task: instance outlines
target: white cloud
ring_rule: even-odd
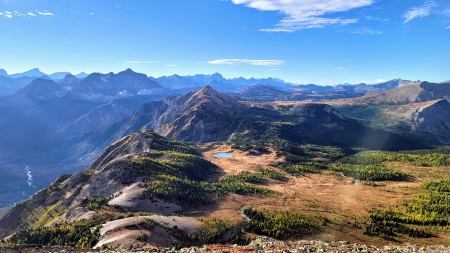
[[[347,68],[344,67],[338,67],[334,68],[334,70],[343,70]]]
[[[271,71],[277,71],[281,69],[279,69],[268,69]]]
[[[6,11],[5,10],[4,15],[6,18],[12,18],[13,16],[12,12]]]
[[[153,64],[160,63],[160,61],[125,61],[125,63],[130,64]]]
[[[444,29],[450,29],[450,26],[448,26]]]
[[[366,19],[370,21],[378,21],[386,23],[390,22],[389,21],[389,19],[385,18],[376,17],[370,16],[365,16]]]
[[[88,13],[93,16],[95,14],[93,13]]]
[[[167,64],[162,66],[169,67],[175,67],[179,65],[176,64]]]
[[[378,78],[377,83],[382,83],[388,81],[384,79],[379,79]]]
[[[353,9],[371,5],[376,1],[374,0],[300,0],[231,0],[235,4],[242,4],[248,7],[257,9],[263,11],[277,11],[287,15],[272,28],[267,28],[261,29],[261,31],[272,32],[293,32],[298,30],[314,28],[322,28],[331,25],[344,25],[358,22],[357,19],[333,18],[325,18],[324,15],[332,13],[347,11]]]
[[[54,14],[45,10],[44,12],[38,12],[38,14],[45,16],[53,16]]]
[[[2,14],[4,13],[0,12],[0,16],[4,15]]]
[[[259,66],[276,66],[281,65],[285,62],[281,60],[258,60],[238,59],[219,59],[217,60],[210,61],[207,63],[212,64],[224,64],[228,65],[235,64],[243,63],[248,64]]]
[[[14,11],[14,15],[17,16],[26,16],[26,14],[21,13],[17,11]]]
[[[22,13],[17,11],[9,12],[11,11],[3,11],[3,13],[0,12],[0,15],[6,17],[6,18],[21,17],[35,17],[39,15],[48,16],[53,16],[54,14],[45,10],[46,11],[41,12],[37,10],[34,12],[34,11],[30,11],[26,13]],[[38,14],[34,13],[37,12],[37,13]]]
[[[402,23],[406,23],[416,18],[421,17],[425,17],[429,15],[431,10],[437,4],[433,1],[428,1],[424,3],[424,5],[417,7],[413,7],[408,10],[403,16],[405,19],[406,20]]]
[[[358,29],[353,33],[358,34],[374,34],[378,35],[382,34],[382,31],[377,30],[365,29]]]

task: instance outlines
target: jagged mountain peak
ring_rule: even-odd
[[[221,93],[215,90],[211,86],[207,85],[201,89],[191,93],[184,95],[190,98],[185,103],[192,107],[196,107],[193,105],[198,104],[196,105],[207,103],[211,106],[217,106],[215,107],[211,107],[211,110],[215,109],[226,108],[237,107],[242,105],[235,99],[236,98]]]
[[[218,80],[222,80],[224,79],[222,75],[220,73],[216,72],[212,74],[210,74],[211,79],[212,78]]]
[[[125,75],[134,74],[138,74],[138,73],[134,71],[130,68],[128,68],[125,70],[117,73],[117,75],[123,75],[127,74]]]

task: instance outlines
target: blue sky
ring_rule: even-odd
[[[416,80],[442,81],[450,79],[450,1],[445,0],[351,0],[167,0],[0,0],[0,67],[5,69],[11,74],[37,67],[47,73],[62,71],[78,72],[117,72],[127,68],[156,77],[175,74],[184,75],[220,73],[227,77],[276,77],[295,83],[312,83],[330,85],[347,82],[353,83],[366,82],[370,83],[397,78]]]

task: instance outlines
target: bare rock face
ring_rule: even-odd
[[[231,136],[239,124],[238,117],[248,106],[240,103],[234,98],[220,93],[206,85],[204,88],[186,95],[169,102],[173,104],[165,114],[175,116],[171,121],[157,127],[155,131],[160,134],[169,138],[185,141],[200,143],[215,141],[225,141]]]
[[[32,197],[32,202],[38,202],[43,201],[45,200],[47,196],[47,191],[49,191],[45,188],[46,189],[43,189],[35,193]]]
[[[51,205],[57,202],[63,198],[64,194],[58,191],[51,193],[50,196],[47,197],[45,201],[45,205]]]
[[[450,103],[446,99],[436,100],[421,103],[415,103],[406,105],[389,107],[382,112],[394,122],[401,123],[409,126],[412,133],[421,132],[426,133],[436,137],[441,142],[445,144],[450,144]]]
[[[66,185],[69,188],[71,188],[80,183],[85,181],[90,177],[84,172],[79,172],[75,173],[67,180]]]
[[[68,212],[65,214],[64,218],[68,221],[73,221],[75,220],[82,215],[88,211],[86,208],[82,207],[72,207],[74,208],[70,208]]]

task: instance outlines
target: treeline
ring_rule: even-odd
[[[97,243],[100,235],[100,222],[95,220],[91,220],[89,221],[79,221],[71,223],[60,224],[56,224],[52,227],[44,227],[36,229],[28,229],[22,230],[14,234],[9,240],[16,244],[35,244],[51,246],[55,245],[68,246],[80,248],[91,248]],[[92,232],[91,230],[92,226],[96,228]]]
[[[323,218],[315,218],[297,212],[289,211],[280,211],[266,212],[258,211],[250,208],[246,208],[243,213],[251,220],[246,223],[245,228],[246,231],[262,235],[265,235],[279,239],[282,238],[300,238],[318,231],[320,225],[324,225],[327,221]]]
[[[165,175],[160,175],[157,180],[149,182],[145,182],[140,185],[146,189],[143,195],[147,198],[151,198],[156,197],[161,198],[167,201],[175,201],[182,205],[191,205],[195,206],[199,205],[203,205],[212,202],[207,198],[205,187],[199,182],[187,179],[184,179],[173,176]]]
[[[284,164],[280,166],[281,169],[288,173],[292,175],[302,175],[307,173],[311,173],[316,174],[322,173],[323,170],[328,168],[328,166],[323,162],[314,161],[311,161],[307,162],[303,162],[296,164]]]
[[[360,152],[354,155],[345,157],[339,160],[340,163],[344,163],[356,165],[372,165],[381,164],[384,162],[399,162],[412,164],[418,166],[450,166],[450,154],[447,153],[447,149],[442,148],[440,149],[429,150],[413,151],[393,152],[371,151],[366,151]]]
[[[157,197],[162,199],[175,201],[182,205],[192,205],[194,206],[207,204],[212,202],[207,195],[209,193],[214,193],[219,198],[227,195],[231,193],[235,193],[240,195],[269,196],[277,194],[274,191],[248,183],[245,180],[253,181],[254,183],[258,179],[262,178],[260,174],[254,175],[250,173],[244,173],[236,176],[229,176],[218,182],[210,183],[204,181],[200,182],[192,180],[179,178],[174,176],[162,175],[158,176],[158,180],[142,183],[142,186],[147,189],[144,194],[147,198]]]
[[[226,244],[231,244],[246,245],[250,243],[251,239],[244,235],[243,230],[244,223],[240,222],[236,224],[220,219],[214,219],[210,220],[202,220],[203,223],[201,227],[199,232],[195,234],[189,234],[188,237],[189,242],[187,246],[191,246],[195,245],[199,246],[207,244],[221,243]]]
[[[342,164],[338,164],[334,170],[338,172],[342,172],[345,176],[353,178],[358,180],[371,181],[408,181],[413,180],[413,176],[406,173],[401,172],[390,169],[381,165],[364,165]]]
[[[81,206],[88,208],[90,210],[98,210],[102,208],[103,206],[107,205],[108,201],[112,199],[110,198],[96,198],[92,199],[86,198],[81,201]]]
[[[178,141],[169,139],[161,136],[151,131],[146,131],[145,133],[147,137],[152,139],[151,146],[151,150],[170,151],[172,151],[180,153],[196,155],[200,155],[196,148],[195,144],[191,143],[183,142]]]
[[[249,243],[250,239],[245,236],[244,232],[248,232],[273,237],[279,239],[295,238],[296,239],[304,237],[320,231],[320,226],[326,224],[327,220],[321,217],[313,217],[293,211],[260,211],[250,208],[246,208],[243,212],[250,219],[245,221],[235,224],[219,219],[208,220],[204,221],[199,233],[195,234],[189,235],[190,240],[199,244],[223,243],[245,245]]]
[[[442,228],[448,228],[450,217],[450,191],[449,193],[450,180],[446,179],[438,181],[424,183],[421,187],[427,191],[418,195],[411,201],[405,202],[403,211],[383,210],[374,210],[370,212],[369,216],[371,223],[366,229],[366,234],[371,235],[380,236],[386,239],[393,240],[397,237],[397,233],[401,234],[405,234],[412,237],[426,237],[435,236],[431,229]],[[388,233],[385,231],[391,231]]]
[[[269,169],[259,168],[257,173],[252,173],[245,171],[238,173],[240,174],[234,175],[229,175],[220,180],[220,182],[225,183],[241,182],[245,182],[255,184],[261,184],[267,182],[268,179],[283,180],[287,179],[286,178],[283,174],[272,169]]]
[[[216,166],[210,162],[198,156],[190,154],[185,154],[173,151],[160,151],[151,153],[147,156],[143,156],[137,159],[133,160],[133,165],[142,176],[147,176],[170,175],[195,180],[206,180],[216,170]]]

